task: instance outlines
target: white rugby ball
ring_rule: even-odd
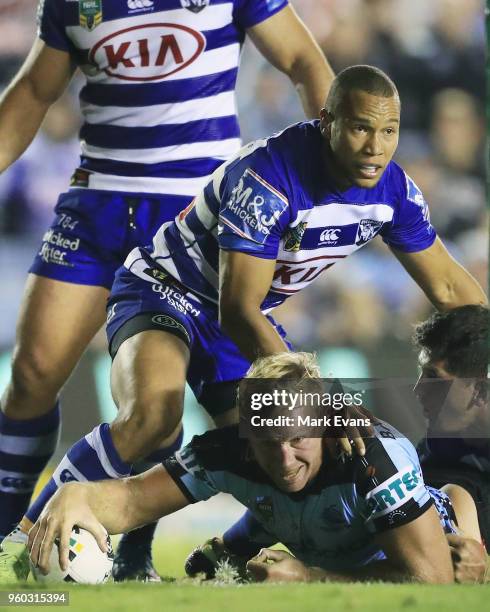
[[[102,552],[92,534],[84,529],[75,526],[71,532],[69,547],[69,567],[64,571],[59,567],[58,542],[52,547],[50,558],[50,572],[46,575],[42,574],[39,569],[31,565],[31,570],[36,581],[45,583],[64,582],[71,582],[83,584],[97,584],[106,582],[111,575],[114,557],[112,546],[109,536],[107,536],[108,553]]]

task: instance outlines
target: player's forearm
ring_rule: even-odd
[[[67,487],[72,487],[74,491],[66,491],[72,502],[75,511],[75,496],[77,500],[77,506],[82,507],[84,503],[89,507],[94,516],[105,528],[109,534],[115,534],[124,533],[144,523],[146,516],[141,504],[134,504],[134,489],[128,484],[129,478],[117,480],[108,480],[96,482],[76,483],[65,485]]]
[[[399,568],[390,563],[388,560],[384,560],[371,563],[365,566],[353,569],[342,571],[328,571],[315,567],[308,568],[308,582],[362,582],[379,581],[397,583],[409,582],[430,583],[440,584],[454,582],[453,578],[445,573],[438,573],[437,568],[429,567],[422,567],[417,571],[411,571]]]
[[[231,312],[221,312],[221,325],[224,330],[236,344],[240,350],[250,361],[254,361],[257,357],[270,355],[288,350],[287,346],[274,327],[258,308]]]
[[[42,102],[35,98],[31,84],[28,78],[24,77],[14,82],[6,91],[0,100],[0,173],[4,170],[21,156],[33,139],[41,124],[50,105],[50,102]]]
[[[457,307],[472,304],[488,304],[488,300],[481,286],[471,274],[462,266],[459,263],[455,262],[450,280],[440,286],[437,292],[429,293],[429,298],[433,304],[438,310],[443,311],[450,310]]]
[[[299,57],[292,66],[288,74],[298,93],[306,116],[313,119],[319,117],[319,111],[324,106],[328,91],[335,75],[328,62],[319,48],[315,43],[315,46],[307,57]]]

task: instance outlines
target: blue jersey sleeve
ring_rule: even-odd
[[[281,10],[289,4],[288,0],[235,0],[234,15],[234,20],[241,28],[246,29],[251,27],[265,20]]]
[[[39,0],[37,16],[38,34],[39,38],[45,42],[49,47],[68,52],[70,49],[70,42],[66,35],[64,15],[64,4],[65,0]]]
[[[280,239],[284,235],[290,219],[290,207],[287,197],[268,181],[259,170],[242,164],[238,164],[227,172],[226,180],[224,184],[219,214],[218,239],[220,248],[224,250],[240,251],[255,256],[268,259],[273,259],[277,257]]]
[[[415,183],[406,173],[399,169],[401,174],[400,179],[401,184],[400,188],[401,196],[395,211],[392,223],[382,232],[384,242],[395,249],[408,253],[421,251],[430,247],[436,239],[436,233],[430,222],[429,208],[420,190]]]

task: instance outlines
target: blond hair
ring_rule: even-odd
[[[247,379],[255,378],[294,379],[300,381],[306,379],[320,378],[321,374],[316,355],[317,354],[305,352],[283,352],[268,356],[259,358],[253,362],[246,375]]]

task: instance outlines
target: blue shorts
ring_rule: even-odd
[[[448,495],[439,489],[425,485],[434,502],[443,529],[446,534],[456,533],[457,519],[450,499]]]
[[[250,362],[240,353],[236,345],[222,331],[218,322],[218,306],[206,301],[200,300],[190,293],[171,277],[167,276],[157,282],[143,280],[122,266],[117,272],[108,303],[107,333],[110,353],[113,359],[124,340],[143,331],[154,329],[164,331],[180,337],[190,349],[190,360],[187,375],[187,381],[199,402],[207,409],[206,402],[200,401],[209,388],[219,383],[234,383],[242,379],[250,366]],[[269,316],[267,317],[287,344],[288,348],[292,348],[286,339],[286,332]],[[152,277],[160,272],[153,270]]]
[[[62,281],[85,285],[95,285],[111,288],[116,270],[123,264],[128,253],[135,247],[151,244],[153,237],[162,223],[172,220],[186,206],[192,198],[185,196],[139,194],[81,189],[74,189],[60,195],[55,210],[55,219],[43,237],[41,246],[29,271],[35,274]]]

